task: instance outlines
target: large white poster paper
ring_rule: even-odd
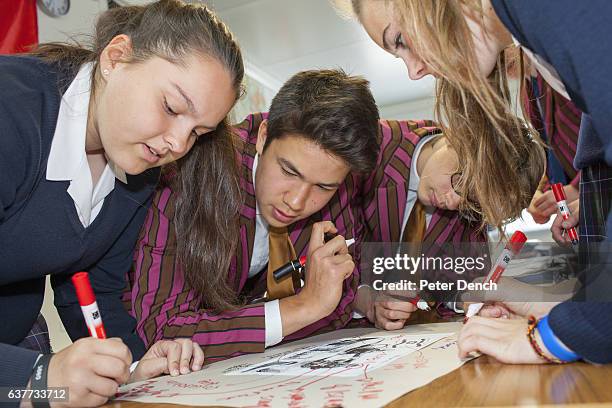
[[[317,407],[332,406],[379,407],[459,367],[463,362],[457,358],[456,336],[461,323],[442,323],[410,326],[400,331],[386,332],[373,329],[353,329],[343,330],[272,348],[261,354],[243,356],[212,364],[199,372],[177,377],[167,376],[121,387],[118,399],[145,402],[242,407]]]

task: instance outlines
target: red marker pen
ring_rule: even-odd
[[[521,231],[515,231],[506,245],[489,273],[485,279],[485,283],[494,282],[492,283],[497,283],[509,264],[513,257],[519,253],[527,240],[526,235]],[[484,304],[485,303],[474,303],[469,306],[465,319],[467,319],[475,315],[480,311]]]
[[[526,235],[520,231],[515,231],[511,237],[508,243],[498,258],[495,265],[486,277],[485,282],[492,282],[497,283],[513,257],[519,253],[527,240]]]
[[[106,339],[106,335],[101,316],[90,282],[87,272],[78,272],[72,276],[72,281],[75,287],[77,295],[84,317],[87,326],[92,337],[102,339]]]
[[[563,183],[557,183],[552,185],[553,193],[557,202],[557,206],[562,217],[564,221],[569,219],[571,214],[567,205],[566,198],[563,188]],[[572,227],[566,230],[573,246],[578,244],[578,235],[574,227]]]

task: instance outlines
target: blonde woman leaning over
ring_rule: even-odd
[[[612,277],[605,273],[612,260],[609,230],[612,226],[611,208],[612,152],[612,85],[608,74],[612,69],[611,45],[600,39],[609,38],[612,30],[606,22],[612,15],[612,3],[602,0],[585,3],[563,0],[552,3],[517,0],[442,0],[436,1],[400,0],[394,1],[352,0],[353,10],[372,39],[390,53],[404,60],[412,80],[431,73],[438,78],[436,111],[447,125],[446,136],[460,156],[466,159],[462,182],[463,188],[478,197],[484,218],[497,225],[505,221],[498,216],[510,209],[518,212],[534,192],[510,181],[516,179],[516,163],[530,155],[534,145],[522,138],[523,124],[512,114],[504,66],[504,49],[517,42],[551,87],[573,101],[584,113],[575,166],[582,169],[580,208],[581,257],[588,270],[582,274],[583,286],[588,293],[587,302],[567,302],[557,305],[506,305],[505,311],[518,319],[501,319],[478,317],[470,320],[461,333],[460,350],[462,355],[477,350],[509,363],[531,363],[582,359],[601,363],[612,362],[612,306],[609,297],[612,292]],[[536,347],[532,347],[524,334],[527,326],[527,312],[540,318],[534,331]],[[561,222],[557,216],[556,227],[561,228]],[[578,222],[574,216],[569,225]]]

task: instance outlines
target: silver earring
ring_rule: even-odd
[[[103,75],[107,76],[109,75],[109,71],[108,69],[104,69],[103,71]]]

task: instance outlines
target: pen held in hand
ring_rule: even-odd
[[[506,269],[511,260],[519,253],[527,240],[526,235],[521,231],[515,231],[494,265],[485,279],[485,283],[492,282],[497,283]],[[474,303],[469,305],[464,322],[471,317],[478,314],[484,305],[484,303]]]
[[[290,261],[286,264],[280,267],[273,272],[273,276],[276,281],[278,281],[289,274],[295,272],[301,272],[306,264],[306,256],[302,256],[294,260]],[[345,240],[347,247],[348,247],[355,243],[355,238],[350,238],[352,239]]]
[[[564,221],[567,221],[571,215],[566,200],[565,192],[564,192],[562,183],[557,183],[552,185],[553,194],[554,194],[558,209]],[[570,240],[573,245],[577,245],[579,241],[579,238],[575,228],[573,226],[566,230],[566,231]]]

